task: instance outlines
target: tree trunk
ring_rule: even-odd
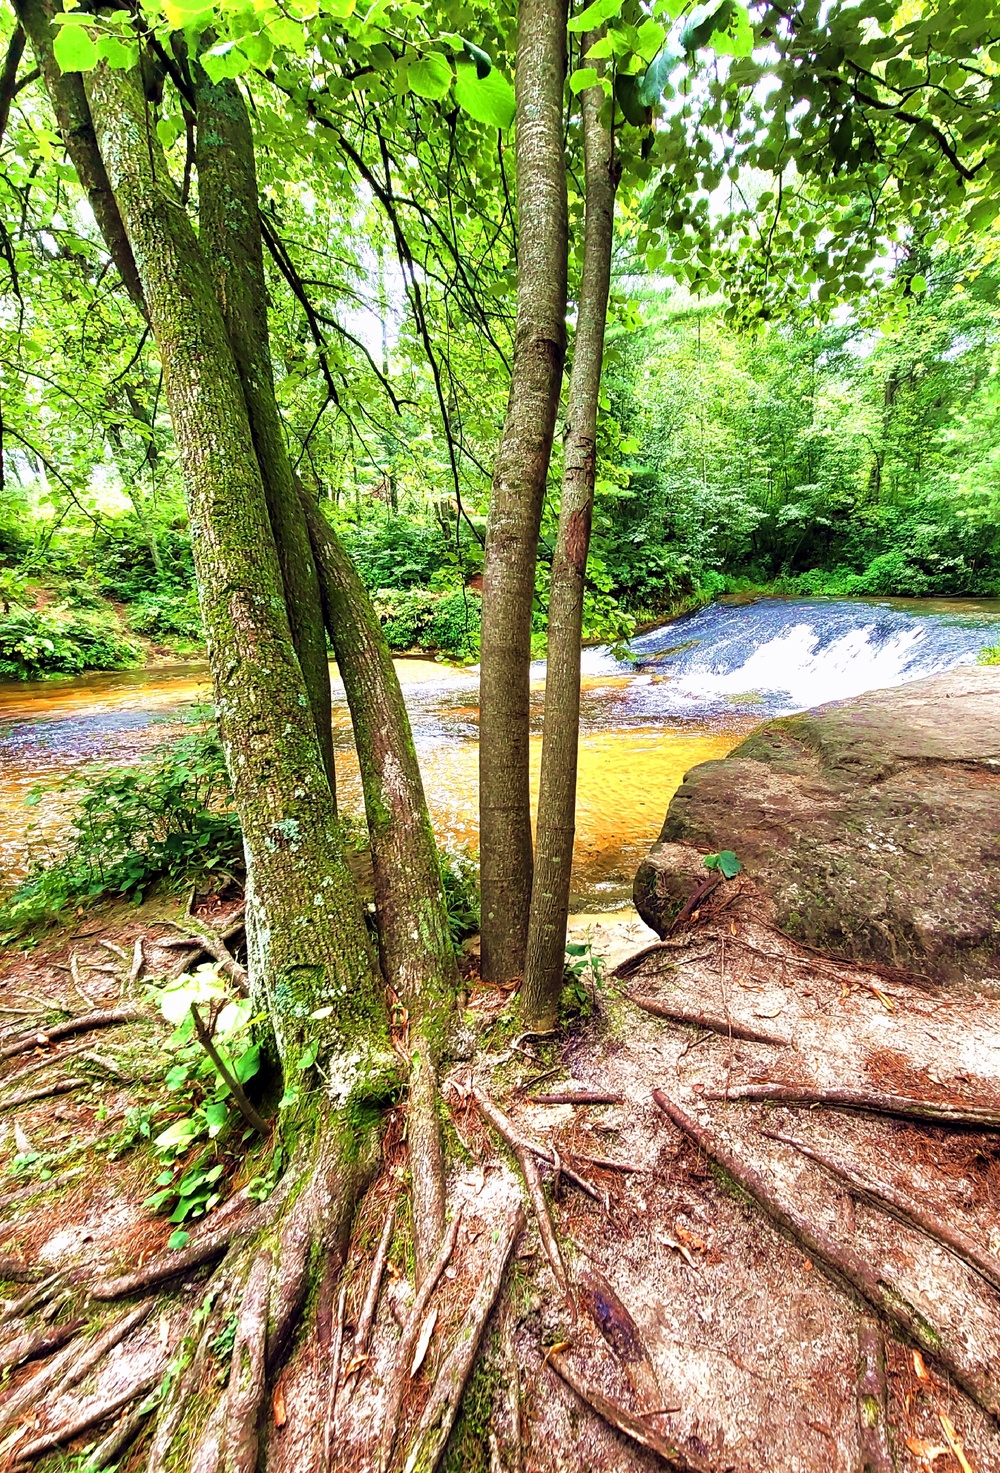
[[[522,1007],[527,1027],[546,1033],[556,1027],[562,977],[575,830],[583,604],[595,485],[596,427],[610,281],[616,180],[610,132],[600,119],[605,95],[596,85],[581,93],[585,166],[585,214],[584,259],[569,391],[563,486],[558,535],[551,571],[545,709],[534,871]],[[584,51],[599,38],[590,35]]]
[[[453,1008],[459,980],[437,853],[407,713],[390,652],[366,590],[337,537],[319,510],[302,496],[320,575],[328,625],[351,712],[364,792],[372,854],[378,934],[385,977],[407,1009],[411,1056],[409,1130],[417,1276],[418,1284],[437,1253],[444,1227],[444,1172],[437,1109],[436,1071],[444,1027]]]
[[[383,1092],[391,1064],[380,997],[361,908],[340,844],[335,810],[281,592],[282,582],[241,382],[205,258],[179,198],[149,121],[137,74],[111,70],[102,62],[87,78],[87,94],[100,151],[140,270],[149,319],[163,363],[165,385],[187,490],[196,569],[223,744],[243,833],[247,866],[248,944],[252,987],[269,1012],[282,1062],[292,1072],[307,1042],[319,1044],[319,1064],[335,1104]]]
[[[531,890],[532,856],[528,774],[530,642],[538,535],[561,385],[566,337],[567,215],[563,122],[567,0],[520,0],[518,16],[516,147],[519,235],[516,337],[510,393],[492,487],[484,563],[480,717],[480,821],[483,977],[501,983],[523,973]]]
[[[305,681],[327,776],[335,792],[330,683],[318,578],[276,401],[268,329],[266,288],[253,137],[245,103],[236,83],[228,79],[213,85],[199,64],[194,63],[197,128],[197,158],[201,236],[243,389],[251,432],[264,485],[269,517],[277,549],[293,641]]]
[[[143,291],[132,250],[96,139],[89,106],[81,73],[62,73],[53,53],[54,28],[50,18],[64,9],[60,0],[14,0],[14,9],[29,40],[46,87],[63,141],[122,280],[136,305],[144,312]]]

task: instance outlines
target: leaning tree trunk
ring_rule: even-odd
[[[417,1280],[419,1285],[438,1252],[444,1227],[444,1173],[437,1107],[436,1072],[443,1036],[458,988],[458,972],[449,927],[439,861],[402,692],[381,626],[358,574],[320,510],[302,496],[321,580],[329,630],[349,703],[362,778],[372,855],[377,923],[384,974],[406,1009],[411,1055],[408,1122]]]
[[[389,1061],[384,1017],[359,900],[342,852],[332,795],[323,767],[305,684],[292,641],[262,478],[250,430],[244,392],[204,254],[183,208],[149,120],[137,74],[110,70],[103,62],[86,79],[96,138],[142,278],[149,319],[163,363],[166,392],[186,485],[198,582],[222,738],[245,843],[251,981],[267,1008],[283,1063],[293,1067],[307,1040],[320,1043],[320,1065],[340,1106],[359,1093],[380,1092]]]
[[[529,668],[537,543],[561,385],[566,339],[567,213],[563,125],[567,0],[520,0],[518,16],[516,147],[519,242],[515,351],[507,412],[493,480],[484,564],[480,716],[480,835],[482,907],[482,972],[486,980],[504,982],[523,973],[531,888],[532,852],[529,788]]]
[[[594,497],[597,417],[610,282],[616,181],[611,134],[600,118],[605,99],[600,86],[585,89],[581,96],[585,166],[585,214],[584,259],[569,391],[562,502],[551,576],[544,726],[536,837],[536,851],[522,1008],[527,1027],[542,1033],[556,1027],[563,969],[575,830],[583,601]]]
[[[267,301],[254,148],[249,116],[240,90],[231,79],[213,85],[198,62],[194,63],[197,134],[196,158],[198,174],[201,238],[224,318],[244,394],[251,432],[264,485],[269,517],[277,549],[293,641],[308,692],[325,769],[335,793],[335,780],[329,669],[318,578],[275,398],[268,326]]]

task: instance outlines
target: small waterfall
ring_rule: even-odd
[[[942,601],[899,601],[876,603],[861,600],[763,599],[747,605],[717,603],[634,639],[625,660],[617,659],[607,647],[584,651],[584,677],[635,675],[640,686],[648,683],[656,688],[641,703],[650,714],[699,716],[735,708],[770,715],[785,714],[873,689],[899,685],[974,660],[982,646],[1000,641],[1000,601],[981,601],[946,607]]]

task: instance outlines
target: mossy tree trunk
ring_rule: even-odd
[[[561,386],[566,342],[567,210],[563,125],[567,0],[520,0],[518,15],[516,150],[519,238],[515,348],[509,399],[493,480],[484,563],[480,719],[480,835],[482,907],[482,967],[484,979],[501,983],[523,974],[532,878],[532,846],[529,792],[529,673],[537,543]]]
[[[563,970],[575,828],[580,699],[582,616],[595,484],[597,417],[611,272],[616,177],[611,134],[601,117],[605,99],[600,87],[591,87],[581,93],[585,166],[585,221],[583,269],[569,390],[563,483],[558,534],[551,570],[545,708],[533,883],[522,1008],[527,1027],[542,1033],[556,1027]],[[584,54],[599,37],[593,34],[584,45]]]
[[[392,659],[376,613],[352,563],[317,507],[303,499],[319,571],[329,630],[350,707],[363,784],[372,855],[378,934],[384,973],[406,1010],[411,1054],[408,1121],[418,1283],[437,1254],[444,1225],[444,1175],[437,1109],[436,1075],[441,1046],[459,984],[438,857],[408,717]]]
[[[330,1095],[340,1106],[356,1095],[382,1091],[389,1060],[383,1007],[359,900],[343,855],[332,794],[323,764],[309,697],[292,636],[261,470],[250,427],[245,392],[207,259],[184,209],[149,121],[138,75],[101,66],[87,75],[86,88],[97,143],[137,263],[150,322],[163,363],[165,386],[186,485],[198,582],[222,738],[246,847],[251,981],[268,1009],[282,1061],[292,1067],[308,1042],[320,1041],[319,1063]]]

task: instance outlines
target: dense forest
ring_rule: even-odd
[[[137,1473],[556,1473],[593,1467],[696,1473],[873,1472],[1000,1469],[996,1292],[996,1079],[998,619],[1000,10],[979,0],[432,0],[2,0],[0,26],[0,862],[0,1284],[0,1465]],[[669,620],[725,618],[729,667],[696,672]],[[570,913],[583,849],[593,897],[617,896],[616,920]],[[434,802],[464,784],[476,819],[448,825]],[[794,626],[765,628],[786,595],[814,600]],[[608,835],[581,834],[586,783]],[[773,1130],[809,1106],[810,1141]]]

